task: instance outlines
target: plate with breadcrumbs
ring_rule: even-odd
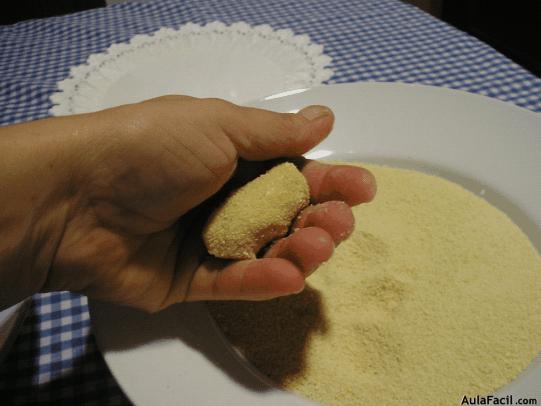
[[[305,157],[364,166],[373,173],[379,186],[375,200],[352,208],[356,226],[350,237],[335,248],[333,257],[307,278],[305,290],[295,295],[262,302],[232,301],[179,304],[153,315],[108,304],[91,302],[91,315],[97,342],[112,373],[130,400],[139,405],[398,405],[541,404],[541,115],[501,101],[460,91],[420,85],[393,83],[361,83],[334,85],[291,91],[254,102],[252,106],[283,112],[295,112],[309,104],[322,104],[333,109],[336,119],[332,134]],[[268,238],[288,230],[290,219],[306,201],[307,190],[295,180],[295,167],[284,163],[232,193],[222,211],[212,216],[203,237],[214,254],[254,258],[265,241],[259,239],[263,232]],[[266,196],[257,204],[267,205],[254,230],[239,222],[239,231],[226,231],[235,216],[242,216],[243,195]],[[273,194],[295,189],[297,198],[281,200]],[[277,215],[273,228],[265,228],[265,219]],[[275,184],[278,174],[287,183]],[[285,210],[274,214],[280,204]]]

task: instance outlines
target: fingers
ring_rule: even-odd
[[[323,229],[318,227],[309,227],[300,229],[289,236],[277,241],[265,254],[265,258],[281,258],[289,260],[299,268],[306,277],[310,274],[322,263],[326,261],[331,257],[334,250],[334,244],[332,236]]]
[[[331,201],[311,206],[302,211],[293,224],[293,230],[310,227],[317,227],[326,231],[332,238],[335,246],[350,236],[354,229],[355,221],[351,208],[344,202],[340,201]]]
[[[207,261],[198,267],[191,281],[185,300],[189,301],[202,300],[265,300],[281,296],[297,293],[304,288],[304,278],[312,273],[320,265],[331,257],[335,246],[350,235],[354,226],[354,218],[350,208],[344,202],[332,201],[309,207],[303,211],[294,224],[295,232],[287,237],[279,240],[268,250],[263,259],[230,262],[214,259]]]
[[[328,260],[332,255],[334,247],[351,235],[354,228],[354,217],[352,211],[346,203],[339,201],[333,201],[307,207],[298,217],[293,225],[294,233],[274,243],[272,247],[266,252],[265,257],[270,258],[283,258],[289,260],[301,269],[305,276],[309,275],[322,263]]]
[[[305,277],[315,270],[320,264],[330,258],[334,249],[334,244],[331,236],[323,229],[316,227],[307,227],[299,230],[293,234],[279,241],[266,253],[265,258],[260,259],[229,262],[215,259],[208,260],[198,267],[194,274],[185,298],[186,301],[210,300],[266,300],[299,292],[303,290]]]
[[[309,106],[295,114],[289,113],[278,113],[255,108],[243,107],[217,100],[207,99],[206,103],[214,103],[213,110],[218,123],[232,141],[241,157],[248,160],[266,160],[281,157],[292,157],[302,155],[323,140],[331,131],[334,121],[334,116],[331,110],[323,106]]]
[[[305,176],[310,187],[310,193],[312,201],[317,202],[323,202],[335,200],[343,201],[352,206],[371,201],[374,197],[377,189],[375,179],[371,172],[363,168],[357,166],[341,165],[330,165],[314,161],[307,161],[303,166],[302,171]]]
[[[239,261],[228,263],[216,260],[210,260],[199,266],[195,272],[186,296],[186,301],[209,300],[265,300],[300,292],[304,287],[304,277],[301,271],[291,262],[280,258],[264,258],[262,259]]]

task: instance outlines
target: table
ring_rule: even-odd
[[[175,28],[187,22],[202,24],[217,20],[228,24],[242,20],[252,25],[269,24],[275,29],[290,28],[297,34],[308,34],[314,42],[324,45],[326,53],[333,58],[332,68],[335,73],[328,83],[364,81],[398,81],[450,87],[498,98],[535,111],[541,111],[541,80],[506,58],[490,47],[417,9],[396,0],[264,0],[155,0],[144,3],[124,3],[65,16],[22,22],[16,25],[0,27],[0,124],[4,125],[46,117],[51,106],[49,95],[56,90],[56,83],[68,76],[70,67],[85,62],[90,54],[103,51],[114,42],[126,42],[135,34],[150,33],[164,26]],[[0,404],[36,404],[53,402],[57,404],[130,404],[108,370],[92,336],[86,298],[66,292],[35,295],[27,318],[11,351],[0,367]]]

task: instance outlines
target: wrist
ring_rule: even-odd
[[[71,156],[69,152],[73,143],[69,138],[70,118],[44,120],[3,128],[0,132],[0,149],[5,157],[0,164],[0,230],[3,235],[0,245],[0,308],[9,306],[41,290],[45,283],[53,260],[71,211],[74,199],[71,178]]]

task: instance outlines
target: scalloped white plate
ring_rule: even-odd
[[[283,97],[271,97],[252,105],[278,111],[295,111],[309,104],[327,104],[336,112],[336,125],[331,136],[308,155],[314,158],[348,159],[368,161],[415,169],[440,175],[484,196],[487,200],[508,214],[541,250],[541,132],[541,115],[487,97],[441,88],[404,84],[364,83],[319,87]],[[173,405],[177,404],[246,406],[250,405],[309,405],[313,403],[271,387],[238,358],[224,340],[202,304],[177,305],[158,314],[148,315],[124,308],[91,302],[91,315],[97,341],[112,372],[130,399],[138,405]],[[497,394],[541,398],[541,357],[537,357],[526,371]]]
[[[85,64],[72,68],[68,78],[58,83],[58,91],[50,97],[54,105],[49,112],[55,116],[89,112],[128,103],[136,102],[166,94],[179,94],[200,97],[217,97],[238,103],[293,89],[312,87],[332,77],[332,70],[325,67],[331,62],[331,58],[323,54],[323,46],[311,43],[307,35],[296,35],[289,29],[274,30],[268,25],[252,27],[245,23],[237,23],[227,26],[217,21],[203,26],[190,23],[177,29],[163,28],[150,35],[136,35],[128,43],[114,44],[103,53],[91,55]]]

